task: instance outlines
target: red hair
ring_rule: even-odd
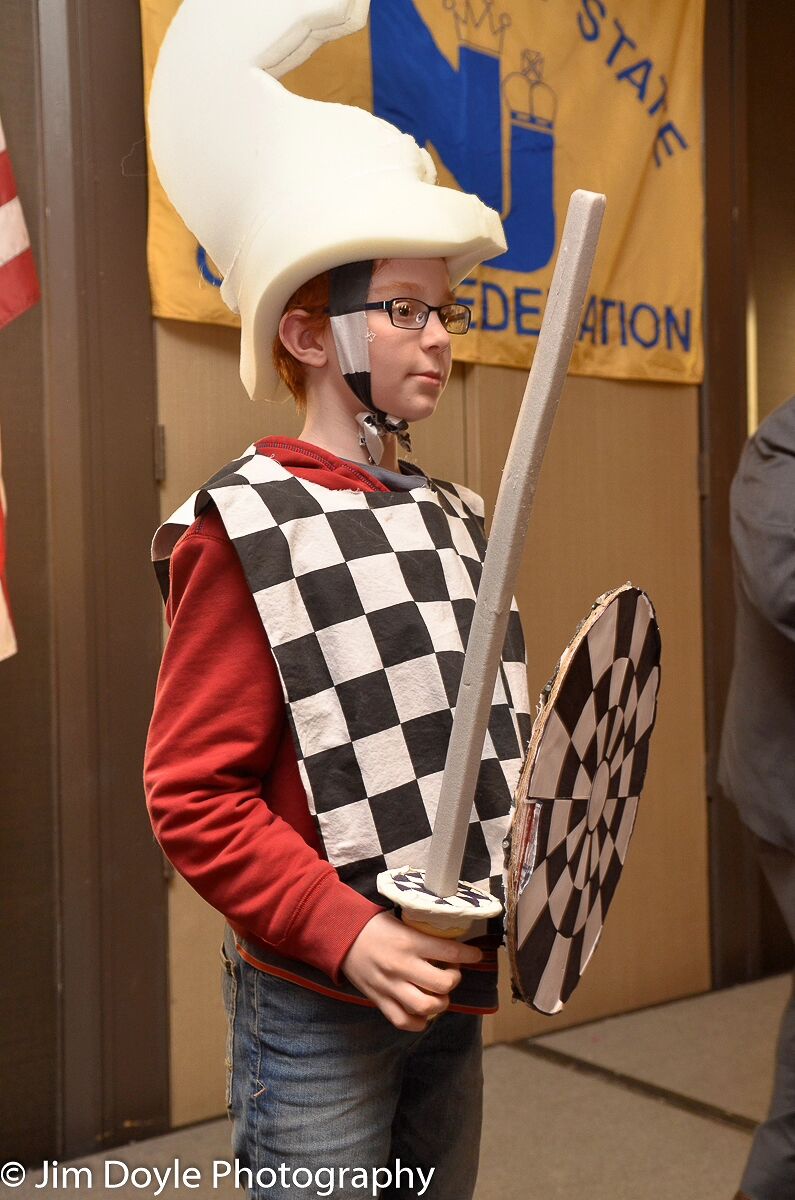
[[[329,320],[328,312],[330,280],[328,272],[323,272],[301,285],[288,300],[283,311],[283,315],[293,309],[303,309],[308,311],[309,315],[306,322],[307,327],[316,333],[322,332]],[[306,404],[306,384],[305,367],[286,347],[277,332],[272,349],[272,358],[275,369],[294,397],[299,412],[303,412]]]

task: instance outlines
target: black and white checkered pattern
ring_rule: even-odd
[[[452,907],[452,896],[440,897],[426,885],[424,871],[413,869],[407,869],[392,875],[391,881],[398,892],[415,894],[426,896],[434,907],[439,908]],[[459,881],[455,896],[456,900],[470,907],[475,915],[485,902],[490,901],[490,897],[484,897],[483,893],[464,881]]]
[[[293,476],[273,459],[255,448],[208,483],[196,497],[196,512],[212,499],[239,555],[279,669],[302,779],[327,855],[346,883],[376,899],[375,878],[380,871],[404,865],[425,866],[485,548],[481,500],[465,488],[445,483],[399,492],[336,491]],[[501,894],[506,820],[530,732],[523,638],[514,603],[495,692],[462,871],[464,879]],[[155,539],[154,558],[163,557],[193,516],[184,505]]]
[[[556,1013],[571,995],[594,951],[625,860],[645,775],[660,678],[660,638],[653,607],[644,592],[627,585],[601,597],[566,651],[544,695],[517,793],[517,805],[511,831],[511,855],[508,889],[508,942],[515,993],[541,1012]]]

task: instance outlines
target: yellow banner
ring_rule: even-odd
[[[572,363],[574,374],[695,384],[702,379],[702,195],[701,74],[704,0],[372,0],[368,29],[324,47],[282,82],[294,92],[315,99],[352,103],[376,112],[426,145],[438,166],[440,182],[475,194],[502,214],[510,249],[461,284],[456,295],[474,308],[471,333],[454,343],[458,361],[526,367],[533,357],[569,196],[577,187],[606,193],[608,202],[602,236]],[[237,321],[220,299],[216,270],[170,206],[150,165],[149,264],[154,313],[158,316],[226,324]],[[147,94],[158,47],[180,0],[141,0]]]

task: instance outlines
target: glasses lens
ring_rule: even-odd
[[[461,304],[450,304],[442,307],[439,311],[439,315],[445,330],[451,334],[465,334],[470,327],[471,311],[468,306]]]
[[[421,302],[412,298],[398,298],[391,301],[391,318],[394,325],[401,328],[421,328],[426,324],[429,313],[428,306]]]

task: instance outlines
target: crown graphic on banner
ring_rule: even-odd
[[[544,57],[539,51],[525,49],[522,53],[522,65],[520,71],[508,75],[503,82],[503,94],[510,108],[512,120],[517,123],[542,129],[552,129],[556,119],[557,101],[555,93],[544,81]]]
[[[458,38],[460,43],[493,55],[501,54],[505,33],[512,24],[511,17],[506,13],[494,14],[494,0],[483,0],[479,3],[468,0],[444,0],[444,8],[452,12],[455,20]]]

